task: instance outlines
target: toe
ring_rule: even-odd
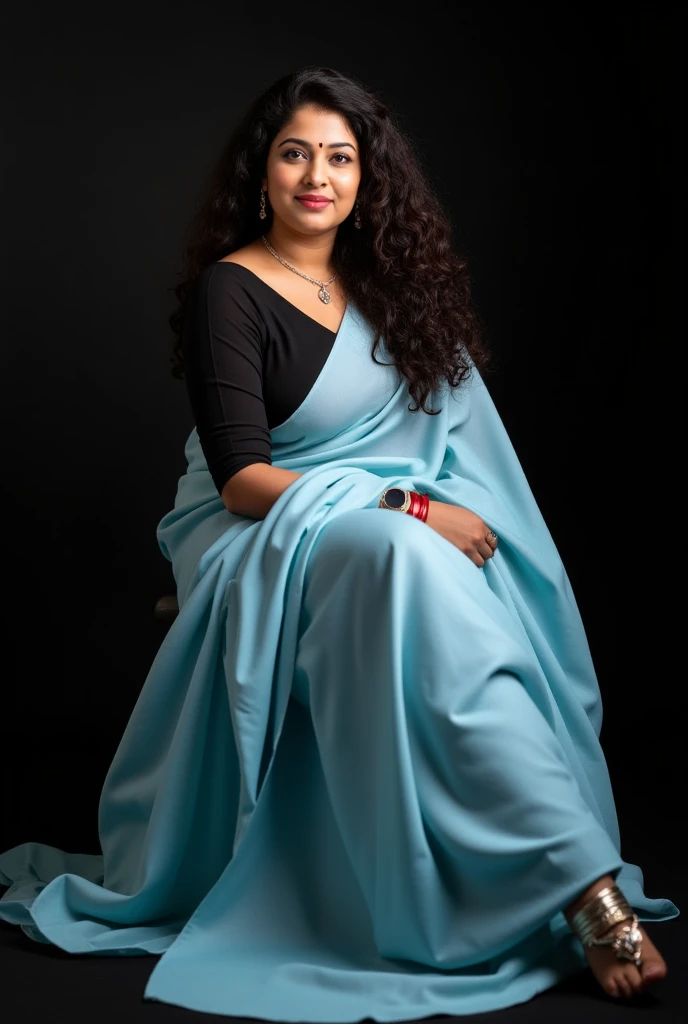
[[[640,972],[636,966],[630,963],[624,970],[624,975],[631,989],[632,994],[636,994],[642,991],[643,987],[643,979]]]
[[[631,983],[626,974],[623,970],[615,975],[615,979],[621,996],[629,998],[633,995],[633,990]]]
[[[642,987],[649,987],[666,976],[666,966],[662,960],[648,960],[643,965],[641,972]]]
[[[620,997],[620,993],[616,982],[613,978],[609,978],[602,983],[602,987],[609,996],[616,998]]]

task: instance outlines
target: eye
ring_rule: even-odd
[[[294,156],[294,155],[299,156],[305,156],[302,151],[294,149],[287,150],[289,151],[284,151],[282,155],[290,158]]]
[[[332,158],[335,162],[342,163],[347,163],[351,162],[351,158],[347,155],[342,153],[336,153]],[[336,158],[342,158],[340,160]]]

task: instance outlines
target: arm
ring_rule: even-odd
[[[264,519],[272,506],[288,486],[302,474],[266,464],[254,463],[236,472],[227,482],[222,489],[221,496],[226,507],[231,512],[257,519]]]
[[[271,466],[271,439],[262,389],[263,355],[266,339],[264,320],[251,297],[229,267],[210,266],[200,276],[185,328],[183,342],[186,384],[202,450],[215,485],[227,509],[232,513],[262,520],[284,490],[301,474]]]

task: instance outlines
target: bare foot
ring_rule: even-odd
[[[605,992],[612,997],[630,997],[645,991],[666,975],[667,969],[665,961],[640,924],[639,929],[643,938],[641,947],[642,963],[640,969],[629,961],[618,959],[612,947],[585,947],[584,952],[596,979]],[[610,935],[617,929],[611,929]]]
[[[642,926],[638,925],[643,940],[641,946],[642,963],[640,969],[632,962],[617,958],[615,951],[611,947],[599,946],[585,947],[584,952],[594,975],[603,990],[612,997],[631,997],[644,991],[666,976],[667,970],[666,963]],[[583,905],[591,899],[601,890],[615,884],[611,876],[604,876],[588,888],[571,904],[564,911],[570,925],[573,917]],[[609,931],[605,937],[609,936],[619,929],[617,925]]]

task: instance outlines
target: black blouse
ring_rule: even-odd
[[[186,385],[200,443],[218,493],[235,472],[253,463],[271,464],[271,429],[285,422],[304,400],[320,373],[333,346],[336,334],[313,319],[243,266],[228,262],[215,262],[199,275],[190,296],[181,341],[185,365]]]

